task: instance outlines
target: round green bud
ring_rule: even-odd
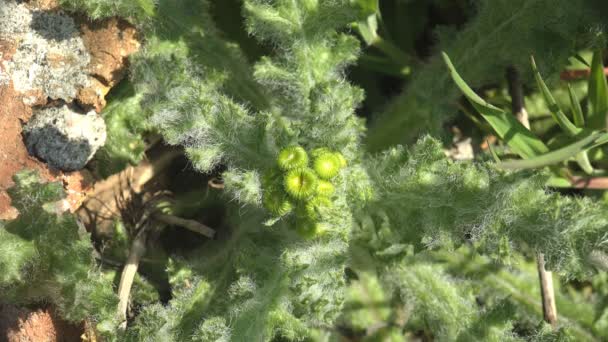
[[[279,216],[283,216],[289,214],[293,209],[293,205],[285,195],[279,191],[266,191],[263,196],[263,201],[264,207],[268,210],[273,214]]]
[[[343,155],[339,152],[335,152],[334,154],[339,161],[340,162],[340,166],[343,168],[347,166],[347,161]]]
[[[323,180],[319,180],[317,187],[317,194],[324,196],[329,196],[333,195],[335,191],[335,187],[334,186],[331,182]]]
[[[323,179],[330,179],[337,175],[341,167],[341,163],[334,153],[328,152],[329,153],[324,153],[315,158],[313,166],[316,173]]]
[[[290,170],[284,177],[284,187],[286,192],[294,198],[300,200],[308,198],[316,193],[317,189],[318,179],[313,170],[306,168]]]
[[[302,147],[298,146],[292,146],[284,149],[280,152],[277,158],[277,164],[281,170],[289,170],[293,169],[306,167],[308,164],[308,156],[306,152]]]

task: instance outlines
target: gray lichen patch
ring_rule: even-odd
[[[41,93],[46,97],[54,99],[61,99],[70,102],[76,97],[79,89],[88,86],[89,81],[87,69],[91,59],[78,30],[72,18],[59,12],[53,12],[33,11],[13,0],[0,0],[0,38],[14,41],[18,46],[16,52],[9,61],[4,61],[0,73],[5,73],[12,80],[15,90],[24,93]],[[0,75],[0,79],[7,79],[6,75]]]
[[[31,20],[31,13],[29,9],[22,4],[19,4],[15,1],[11,0],[0,0],[0,21],[3,25],[0,25],[0,37],[7,39],[15,39],[24,34],[27,33]]]
[[[106,137],[106,129],[104,121],[93,111],[86,114],[82,114],[72,111],[68,106],[46,108],[35,111],[33,116],[23,129],[24,139],[29,153],[45,161],[52,167],[65,171],[72,171],[82,169],[93,156],[99,147],[104,145]]]

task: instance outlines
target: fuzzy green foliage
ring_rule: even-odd
[[[276,9],[263,2],[245,2],[249,31],[261,40],[271,42],[284,52],[274,57],[264,57],[252,71],[237,46],[225,41],[208,15],[206,2],[167,2],[159,3],[159,26],[164,29],[151,31],[146,51],[134,60],[135,84],[139,92],[150,95],[144,102],[144,108],[153,113],[152,120],[163,133],[169,143],[184,145],[195,166],[204,171],[211,169],[220,162],[246,167],[265,169],[281,148],[295,142],[308,147],[326,146],[346,153],[347,158],[353,154],[362,129],[361,122],[352,115],[353,109],[362,98],[361,91],[346,83],[342,74],[344,67],[355,60],[358,46],[355,38],[335,31],[355,18],[356,11],[350,9],[348,1],[328,2],[277,2]],[[329,18],[322,14],[332,10],[336,15]],[[260,110],[254,116],[250,109]],[[168,63],[173,66],[170,70],[165,69]],[[266,93],[273,93],[271,99]]]
[[[540,291],[535,263],[527,260],[516,253],[512,254],[512,267],[496,263],[489,258],[478,255],[471,247],[464,247],[454,251],[433,251],[412,255],[411,251],[397,258],[392,257],[392,263],[377,263],[377,268],[371,270],[368,258],[364,260],[366,271],[358,273],[357,278],[351,282],[341,323],[360,331],[373,327],[379,330],[373,335],[386,333],[388,327],[396,328],[401,332],[399,341],[406,340],[407,336],[422,331],[430,332],[436,340],[461,341],[538,341],[543,340],[584,341],[598,341],[604,339],[604,332],[593,327],[602,325],[605,296],[599,289],[593,296],[583,296],[569,285],[556,284],[556,299],[559,310],[559,330],[553,331],[541,323],[542,311],[541,303],[537,299]],[[592,278],[600,284],[603,280],[602,274]]]
[[[345,282],[343,272],[345,243],[334,240],[305,242],[292,230],[282,224],[270,230],[260,223],[264,216],[261,212],[238,216],[236,207],[232,216],[230,236],[211,246],[206,246],[194,252],[185,259],[175,261],[168,270],[174,296],[168,307],[155,305],[144,308],[130,332],[133,340],[144,340],[148,337],[159,336],[159,340],[182,340],[190,336],[217,336],[229,341],[264,341],[279,337],[289,340],[301,340],[311,333],[309,328],[328,322],[340,312]]]
[[[385,282],[399,289],[402,296],[401,300],[414,307],[413,316],[409,323],[414,326],[419,324],[425,326],[438,340],[445,341],[453,339],[459,341],[483,340],[488,341],[510,341],[517,340],[511,331],[512,327],[508,319],[511,308],[506,306],[500,307],[490,307],[487,312],[477,310],[473,295],[466,286],[449,286],[453,280],[445,274],[439,265],[419,264],[396,266],[393,271],[386,276]]]
[[[372,247],[380,254],[398,253],[400,244],[414,244],[417,249],[426,248],[450,247],[469,241],[479,242],[488,253],[500,251],[505,238],[517,249],[524,250],[531,249],[545,254],[549,268],[562,271],[573,276],[588,274],[594,268],[589,258],[590,251],[597,250],[606,253],[606,226],[608,222],[605,204],[594,202],[585,198],[569,198],[546,192],[543,188],[546,177],[539,175],[516,173],[503,173],[488,165],[451,162],[444,157],[440,144],[436,140],[424,138],[408,154],[402,149],[394,148],[368,162],[368,171],[375,184],[376,200],[369,204],[365,215],[360,219],[362,229]]]
[[[362,99],[362,92],[345,81],[342,73],[346,66],[355,61],[358,51],[358,43],[352,36],[336,32],[355,19],[358,12],[349,5],[349,1],[277,1],[272,5],[262,1],[245,1],[245,12],[249,31],[259,39],[273,43],[280,53],[272,57],[264,57],[255,65],[255,78],[273,94],[271,111],[282,118],[288,126],[290,138],[297,138],[299,143],[307,147],[325,147],[343,152],[348,160],[352,156],[361,134],[362,127],[360,121],[353,116],[353,110]],[[324,13],[333,13],[329,17]]]
[[[354,19],[358,11],[346,1],[278,1],[271,5],[262,1],[247,1],[244,6],[249,30],[260,40],[272,42],[280,53],[263,59],[250,70],[238,47],[225,41],[207,14],[206,2],[176,2],[159,3],[159,29],[149,32],[147,49],[134,59],[134,84],[137,92],[145,95],[141,106],[151,114],[152,121],[169,143],[184,146],[195,167],[208,172],[221,162],[230,168],[225,174],[227,189],[253,212],[244,217],[234,213],[233,236],[185,264],[195,275],[189,282],[192,288],[182,291],[174,288],[174,298],[167,310],[157,306],[145,308],[130,333],[136,339],[152,335],[153,328],[166,333],[168,340],[194,336],[207,336],[220,325],[230,321],[229,340],[268,340],[274,336],[299,341],[311,333],[310,327],[331,324],[339,314],[344,295],[344,270],[351,217],[344,193],[345,179],[334,178],[337,196],[331,207],[323,211],[325,235],[305,242],[292,228],[306,223],[296,215],[274,223],[273,228],[266,228],[256,207],[260,207],[263,190],[259,175],[272,171],[281,147],[297,144],[313,149],[322,146],[355,157],[362,124],[352,113],[363,94],[344,80],[342,72],[347,65],[355,60],[358,46],[355,38],[337,31]],[[234,293],[227,298],[217,293]],[[199,14],[191,8],[201,8]],[[336,15],[326,16],[327,10]]]
[[[364,132],[362,121],[353,114],[363,97],[362,91],[345,80],[345,68],[358,58],[358,40],[344,30],[363,12],[349,0],[244,0],[243,7],[247,30],[260,42],[274,48],[254,65],[250,65],[238,45],[227,41],[215,26],[206,1],[159,1],[153,19],[143,28],[147,44],[132,61],[133,108],[140,108],[169,144],[182,146],[198,171],[209,172],[225,166],[226,217],[216,239],[184,255],[174,257],[167,270],[172,296],[168,304],[145,304],[127,330],[114,338],[127,341],[303,341],[330,337],[338,321],[361,330],[371,314],[376,322],[399,320],[393,309],[344,313],[354,303],[363,307],[377,300],[412,310],[402,326],[390,325],[371,333],[371,339],[399,341],[404,332],[423,330],[440,340],[554,340],[567,333],[544,333],[542,327],[517,335],[516,325],[533,316],[540,320],[536,305],[524,314],[513,313],[523,305],[488,296],[490,303],[482,308],[475,302],[474,290],[491,283],[496,289],[509,274],[488,280],[479,266],[477,282],[460,279],[442,261],[425,259],[422,250],[455,248],[472,242],[476,249],[504,262],[516,250],[531,254],[543,251],[550,267],[569,276],[586,276],[594,272],[590,252],[607,253],[607,206],[587,199],[569,198],[546,192],[543,175],[498,172],[492,164],[455,163],[446,159],[438,141],[425,137],[409,151],[395,147],[375,156],[365,154],[360,142]],[[546,54],[566,55],[582,36],[580,20],[592,11],[577,1],[560,6],[543,1],[482,3],[477,19],[457,36],[459,44],[447,49],[461,65],[466,60],[488,59],[499,63],[518,63],[492,44],[543,50]],[[264,197],[275,191],[265,181],[267,175],[277,173],[277,157],[285,146],[301,146],[314,160],[331,152],[330,168],[339,164],[340,173],[331,172],[331,205],[313,201],[293,208],[295,215],[283,215],[288,212],[281,199]],[[389,118],[390,129],[371,132],[372,150],[386,142],[375,144],[374,136],[407,138],[418,134],[419,128],[437,127],[457,93],[438,60],[414,78],[406,106],[397,106],[400,117],[397,124]],[[462,72],[476,83],[494,79],[486,77],[487,64],[477,63]],[[325,232],[304,240],[296,231],[304,225],[309,232],[321,227]],[[298,209],[324,225],[310,230]],[[582,330],[596,329],[606,322],[595,317]],[[479,32],[490,32],[488,40],[475,44]],[[546,15],[542,23],[535,23],[541,7]],[[365,299],[365,288],[372,287],[371,299]],[[393,133],[404,127],[401,117],[411,130]]]
[[[59,2],[62,7],[69,10],[80,11],[85,11],[92,19],[101,19],[116,16],[124,17],[136,22],[140,22],[154,15],[155,11],[155,0],[60,0]]]
[[[604,45],[602,17],[608,10],[600,1],[570,0],[555,1],[551,0],[498,0],[479,0],[477,14],[461,31],[439,30],[439,49],[447,52],[462,75],[472,87],[503,80],[506,67],[512,65],[530,78],[528,57],[533,54],[543,64],[539,66],[543,73],[551,74],[566,65],[570,56],[579,49]],[[439,55],[414,74],[405,91],[392,102],[373,124],[367,139],[370,150],[377,151],[396,143],[410,142],[423,131],[439,134],[441,126],[456,111],[453,106],[460,95],[457,89],[451,81]]]
[[[145,49],[133,61],[134,83],[137,93],[145,96],[141,106],[151,117],[152,123],[161,130],[169,143],[184,146],[195,167],[205,171],[211,170],[222,161],[229,161],[245,166],[252,162],[264,163],[266,151],[260,141],[265,135],[265,119],[255,120],[248,111],[248,107],[259,108],[266,107],[264,95],[252,80],[250,67],[237,46],[223,39],[210,18],[207,1],[160,1],[156,26],[146,35],[148,43]],[[173,66],[167,70],[167,65]]]
[[[539,318],[542,311],[541,303],[534,299],[540,291],[535,263],[525,259],[516,253],[512,254],[511,266],[496,264],[489,258],[481,256],[468,249],[461,249],[455,253],[437,252],[426,261],[438,262],[446,266],[446,272],[457,279],[467,279],[471,281],[472,291],[483,298],[485,303],[492,303],[504,299],[511,305],[515,305],[517,310],[513,310],[510,315],[512,321],[516,321],[521,330],[536,334],[543,332],[538,327]],[[558,320],[564,331],[576,340],[589,340],[600,339],[604,338],[604,333],[593,327],[601,322],[601,315],[602,309],[598,308],[605,299],[601,292],[585,297],[575,291],[572,285],[556,283],[556,302],[560,308]],[[596,275],[593,279],[601,282],[601,275]]]
[[[61,202],[65,195],[61,183],[41,183],[37,173],[30,171],[24,171],[14,176],[15,186],[9,190],[13,204],[20,212],[19,218],[9,222],[0,222],[0,286],[5,300],[11,300],[19,304],[25,304],[38,301],[48,301],[55,305],[62,316],[71,321],[77,322],[87,318],[98,320],[100,331],[114,330],[116,323],[113,318],[118,299],[113,291],[112,282],[103,276],[94,264],[91,245],[88,234],[78,224],[75,217],[68,213],[59,213]]]
[[[107,134],[106,144],[96,152],[96,171],[104,178],[120,171],[129,165],[135,165],[143,159],[146,146],[142,136],[147,131],[151,130],[147,121],[147,117],[140,105],[141,95],[135,94],[132,85],[128,82],[123,82],[114,89],[111,95],[111,99],[102,114],[106,124]]]

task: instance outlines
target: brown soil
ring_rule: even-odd
[[[80,341],[83,333],[83,326],[71,324],[62,320],[51,310],[47,308],[32,310],[11,305],[0,304],[0,341],[13,342],[56,342],[63,341],[67,342]]]

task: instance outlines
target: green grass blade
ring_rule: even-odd
[[[608,142],[608,133],[595,132],[584,138],[576,142],[557,150],[544,154],[540,156],[525,160],[511,160],[499,163],[498,166],[504,169],[522,169],[539,168],[559,163],[571,158],[588,149],[595,146],[601,142],[605,143]]]
[[[551,114],[554,119],[558,124],[563,131],[570,136],[575,136],[580,133],[581,129],[575,126],[566,116],[557,103],[546,84],[542,78],[537,68],[535,61],[533,57],[531,57],[531,63],[535,79],[540,90],[547,104]]]
[[[585,123],[585,121],[581,106],[577,96],[576,95],[570,84],[568,84],[568,89],[573,115],[574,122],[577,127],[584,127]]]
[[[457,72],[451,61],[446,53],[442,52],[443,58],[450,72],[452,78],[458,87],[473,106],[495,130],[497,134],[512,150],[523,158],[530,158],[541,155],[549,151],[547,146],[536,136],[524,126],[512,115],[488,103],[476,94],[466,83]]]
[[[603,60],[601,51],[597,50],[593,55],[590,77],[589,76],[588,91],[589,110],[588,117],[589,127],[595,129],[602,129],[606,127],[606,115],[608,112],[608,86],[604,72]]]
[[[590,175],[594,173],[594,171],[593,167],[590,162],[587,152],[588,151],[584,151],[579,153],[575,156],[575,159],[577,163],[581,168],[584,172]]]
[[[608,143],[608,135],[603,135],[597,139],[591,147],[592,148],[598,147],[607,143]]]
[[[486,140],[487,145],[492,157],[496,163],[500,163],[501,161],[500,157],[498,155],[494,150],[492,146],[489,141]]]
[[[587,61],[579,54],[578,53],[574,55],[574,58],[584,65],[590,68],[591,67]]]

